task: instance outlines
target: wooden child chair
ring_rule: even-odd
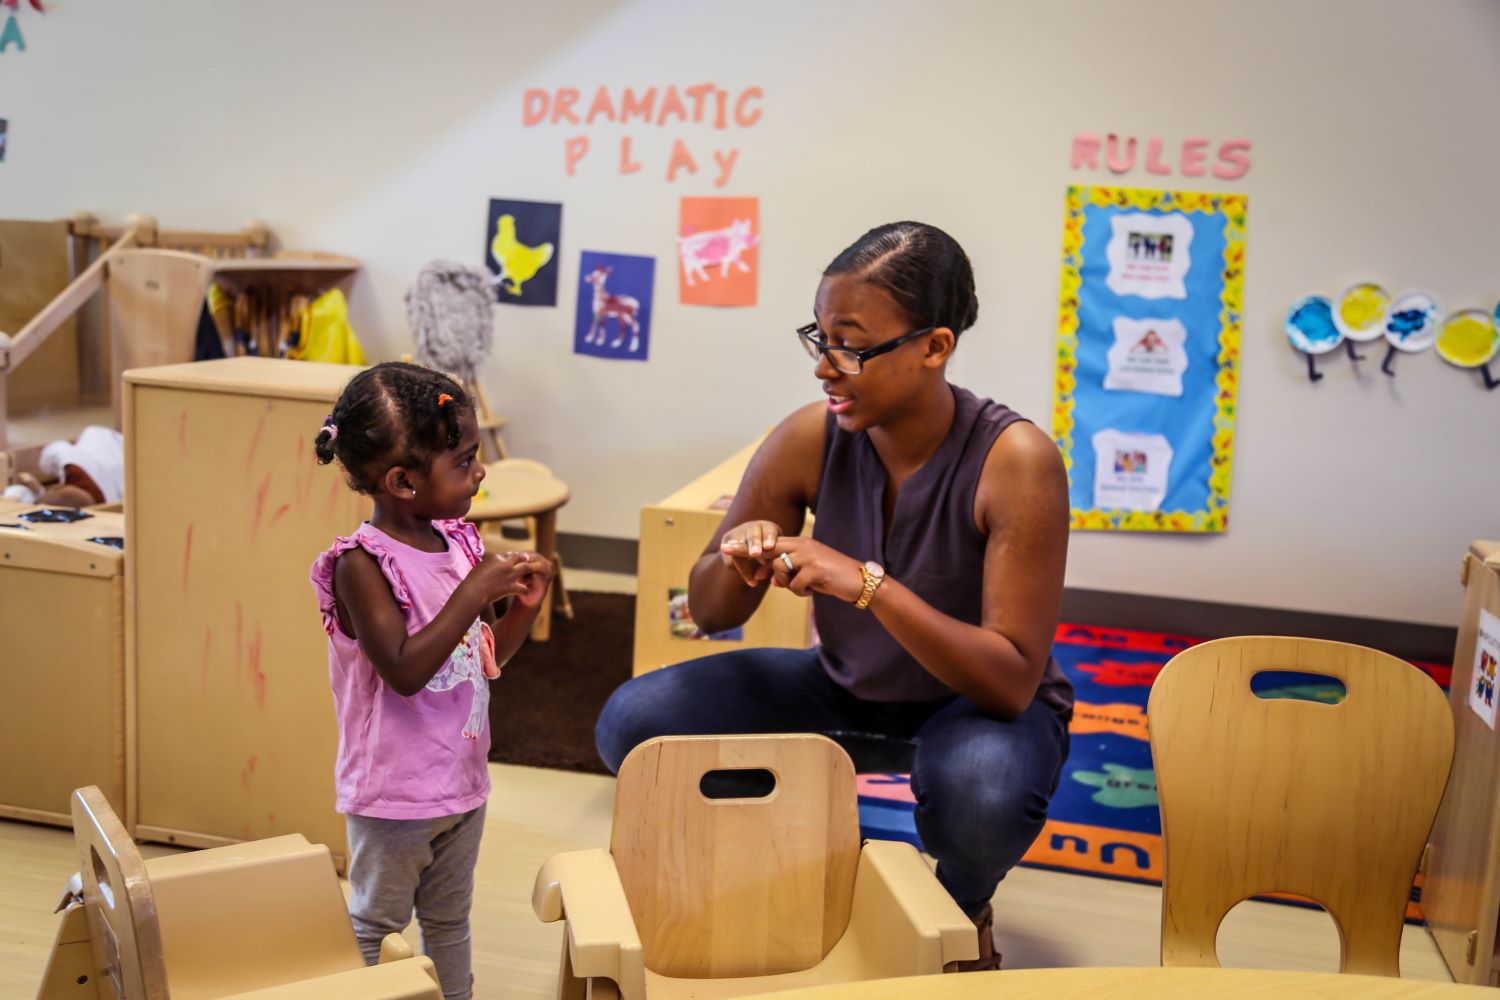
[[[543,922],[566,918],[558,993],[559,1000],[617,996],[628,1000],[736,997],[804,986],[939,973],[947,963],[978,957],[975,927],[943,889],[913,846],[870,840],[860,847],[854,772],[848,756],[824,736],[792,735],[657,738],[635,748],[620,768],[610,848],[554,854],[537,874],[532,907]],[[708,798],[704,776],[721,771],[749,772],[771,788],[759,797]]]
[[[1341,972],[1399,976],[1398,953],[1407,901],[1449,773],[1453,750],[1453,721],[1443,691],[1422,672],[1396,657],[1360,646],[1321,640],[1256,636],[1219,639],[1184,650],[1163,667],[1149,695],[1148,720],[1163,822],[1164,864],[1161,960],[1165,966],[1217,966],[1216,938],[1228,910],[1254,895],[1279,892],[1306,896],[1324,907],[1341,931]],[[1268,670],[1324,675],[1342,682],[1347,696],[1338,704],[1261,697],[1252,692],[1251,678]]]
[[[130,369],[191,362],[194,357],[196,332],[207,289],[214,275],[214,261],[201,255],[161,249],[132,249],[113,252],[108,259],[111,389],[116,429],[122,426],[122,374]]]
[[[427,957],[414,957],[405,939],[393,933],[382,944],[381,965],[366,967],[355,938],[328,848],[294,835],[144,861],[101,792],[92,785],[72,793],[74,832],[81,868],[63,899],[62,922],[37,1000],[90,997],[153,1000],[239,997],[266,1000],[361,998],[442,1000],[435,970]]]

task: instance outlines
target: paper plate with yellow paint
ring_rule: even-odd
[[[1436,338],[1436,352],[1447,362],[1461,368],[1477,368],[1485,365],[1500,353],[1500,328],[1496,327],[1500,319],[1500,305],[1495,314],[1479,309],[1462,310],[1447,317]]]
[[[1366,342],[1380,338],[1384,333],[1391,299],[1386,290],[1378,284],[1363,282],[1354,285],[1345,290],[1334,305],[1333,320],[1336,327],[1347,339],[1358,342]]]
[[[1436,300],[1426,293],[1413,291],[1399,296],[1389,308],[1385,326],[1384,335],[1391,347],[1407,353],[1420,352],[1432,346],[1437,337],[1440,324],[1440,308]]]

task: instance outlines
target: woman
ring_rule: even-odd
[[[980,968],[996,968],[989,899],[1040,831],[1067,752],[1073,690],[1049,654],[1061,602],[1068,533],[1067,481],[1059,453],[1047,435],[1006,407],[948,384],[945,370],[959,337],[977,318],[971,263],[953,238],[933,227],[905,221],[872,229],[841,254],[826,269],[815,299],[815,322],[798,330],[828,400],[797,410],[773,431],[753,457],[724,521],[692,572],[688,598],[693,618],[706,633],[733,628],[749,618],[771,585],[811,598],[821,644],[813,649],[750,649],[713,655],[637,677],[613,693],[595,729],[601,758],[614,771],[635,744],[658,735],[801,731],[884,735],[916,743],[912,777],[916,825],[925,849],[938,860],[937,877],[980,930]],[[797,538],[809,509],[817,515],[812,538]]]

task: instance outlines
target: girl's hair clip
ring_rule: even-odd
[[[331,415],[326,419],[322,429],[328,432],[328,442],[331,444],[337,437],[338,433],[338,429],[337,425],[333,423]]]
[[[437,404],[439,408],[440,408],[445,406],[452,401],[452,396],[448,394],[444,393],[438,395]]]

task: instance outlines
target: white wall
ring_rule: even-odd
[[[85,207],[111,220],[148,210],[166,227],[235,228],[251,216],[267,219],[286,245],[349,252],[366,265],[354,298],[356,327],[377,358],[410,350],[401,296],[418,265],[438,255],[481,261],[487,199],[495,196],[565,203],[560,308],[500,310],[487,388],[512,421],[513,450],[549,462],[574,488],[562,530],[633,538],[640,505],[664,495],[819,391],[789,331],[808,317],[820,267],[868,226],[910,217],[948,227],[970,251],[978,272],[982,321],[963,341],[951,376],[1049,425],[1063,191],[1068,182],[1113,179],[1069,170],[1069,140],[1077,130],[1163,137],[1170,149],[1188,135],[1251,140],[1253,169],[1233,187],[1250,195],[1243,365],[1230,533],[1212,538],[1075,534],[1068,581],[1075,586],[1441,623],[1457,619],[1457,559],[1471,537],[1500,535],[1500,397],[1430,355],[1402,359],[1397,380],[1335,358],[1316,387],[1279,330],[1289,300],[1365,278],[1432,291],[1445,305],[1493,305],[1500,293],[1496,261],[1500,5],[1489,0],[1341,0],[928,3],[449,2],[50,1],[45,16],[20,6],[29,51],[0,54],[0,117],[10,118],[10,152],[0,168],[0,216],[48,219]],[[521,95],[528,86],[687,86],[764,87],[764,119],[749,131],[599,125],[576,177],[563,173],[564,126],[521,129]],[[758,308],[721,310],[677,306],[672,241],[679,196],[717,193],[760,197],[765,240]],[[657,310],[648,365],[573,356],[571,330],[580,249],[657,255]],[[666,154],[680,134],[701,161],[698,176],[665,183]],[[741,150],[731,185],[715,189],[710,152],[727,137]],[[613,137],[629,131],[644,169],[628,177],[615,171]],[[1173,186],[1212,189],[1222,181],[1170,178]],[[1124,182],[1161,187],[1138,166]]]

